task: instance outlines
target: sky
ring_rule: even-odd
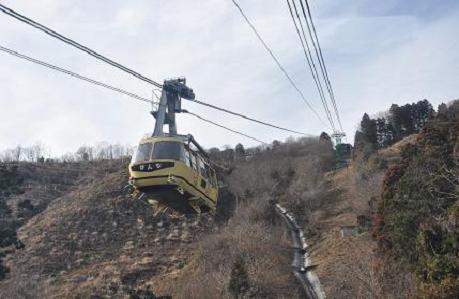
[[[194,89],[197,99],[285,127],[315,135],[324,131],[331,133],[310,110],[289,83],[238,12],[231,0],[134,0],[130,1],[112,0],[0,0],[1,3],[158,82],[168,78],[183,76],[187,78],[187,85]],[[427,99],[435,106],[459,98],[459,0],[309,0],[344,129],[350,142],[364,112],[374,114],[389,108],[392,103],[402,104]],[[154,127],[150,105],[0,52],[0,149],[42,142],[55,155],[76,151],[80,145],[107,142],[133,145]],[[151,99],[153,87],[129,75],[0,12],[0,45]],[[241,6],[314,109],[325,119],[319,96],[309,71],[285,1],[265,0],[238,0]],[[191,133],[205,147],[234,145],[240,142],[247,146],[259,145],[254,141],[203,122],[190,115],[178,115],[178,131],[183,134]],[[292,134],[259,125],[183,100],[183,108],[267,142],[285,139]]]

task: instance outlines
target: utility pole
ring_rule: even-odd
[[[177,135],[177,127],[175,119],[175,113],[181,112],[181,98],[190,99],[194,99],[195,95],[192,89],[186,86],[186,78],[180,78],[176,79],[164,80],[162,93],[157,110],[151,112],[156,120],[153,135],[151,136],[164,136],[164,125],[168,125],[169,130],[168,135]]]

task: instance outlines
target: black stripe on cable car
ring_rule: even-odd
[[[194,186],[194,185],[187,181],[187,179],[181,176],[175,175],[171,175],[173,176],[181,179],[190,186],[201,194],[209,200],[215,203],[215,201],[213,200],[200,190]],[[169,175],[161,175],[157,176],[151,176],[138,178],[134,178],[135,180],[139,180],[155,178],[162,178],[169,177]]]
[[[132,171],[145,172],[152,172],[158,170],[174,167],[175,163],[173,162],[149,162],[151,163],[136,164],[131,167]]]

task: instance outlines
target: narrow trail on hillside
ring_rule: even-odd
[[[293,251],[293,259],[292,261],[293,273],[301,285],[306,297],[310,299],[323,299],[325,296],[321,288],[320,282],[318,278],[312,270],[313,266],[308,252],[308,246],[305,240],[303,232],[292,214],[280,205],[276,203],[274,207],[277,214],[282,218],[288,229],[291,235]]]

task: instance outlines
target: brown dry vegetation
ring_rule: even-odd
[[[313,262],[318,265],[317,272],[325,292],[329,298],[406,298],[414,283],[414,276],[409,272],[400,268],[398,264],[387,261],[381,265],[375,251],[377,245],[372,235],[372,221],[377,208],[377,202],[381,194],[383,179],[387,165],[400,162],[402,146],[416,142],[416,134],[407,137],[387,148],[380,150],[364,162],[358,155],[348,167],[329,173],[327,177],[335,195],[319,209],[311,215],[311,222],[315,224],[317,231],[316,236],[310,240],[312,247],[311,251]],[[388,283],[387,274],[392,272],[394,278],[390,283],[393,289],[389,290],[385,289],[381,282],[384,278]],[[356,231],[356,235],[342,237],[342,227],[353,227]]]
[[[374,221],[386,167],[402,162],[401,149],[418,142],[420,137],[410,136],[391,147],[377,152],[364,161],[358,158],[347,168],[331,172],[334,160],[331,144],[315,138],[307,138],[276,145],[271,149],[253,150],[250,157],[239,156],[231,167],[231,173],[222,175],[227,186],[221,193],[236,201],[223,206],[224,213],[219,212],[216,219],[209,216],[185,218],[153,217],[151,207],[144,202],[133,197],[124,188],[127,179],[126,164],[119,161],[46,165],[22,163],[21,167],[24,178],[20,191],[6,194],[13,217],[20,227],[18,237],[26,246],[22,249],[8,248],[9,254],[2,260],[12,270],[0,284],[0,298],[138,298],[135,294],[166,295],[175,298],[301,298],[302,294],[291,272],[291,247],[285,229],[272,208],[273,203],[278,202],[294,213],[306,233],[316,273],[328,298],[407,298],[416,288],[429,297],[444,286],[450,288],[455,282],[454,277],[446,276],[440,284],[424,283],[416,284],[414,272],[405,267],[395,255],[382,255],[372,237],[371,226],[379,223]],[[356,226],[357,235],[342,238],[340,229],[345,226]],[[234,268],[236,264],[244,270],[236,280]],[[459,141],[450,147],[456,156],[459,151]],[[422,260],[427,263],[433,259],[430,255],[423,255]],[[454,221],[459,213],[452,208],[451,216]],[[234,280],[241,286],[235,295]],[[427,244],[420,239],[419,246]]]
[[[364,145],[355,149],[352,167],[329,176],[335,185],[342,190],[334,206],[329,209],[325,208],[319,212],[324,215],[318,232],[324,237],[313,243],[317,249],[313,255],[314,260],[320,263],[317,270],[328,296],[335,298],[457,298],[459,290],[457,244],[459,236],[457,228],[457,200],[458,196],[457,163],[459,148],[458,135],[459,101],[446,106],[433,118],[429,119],[420,133],[409,136],[390,147],[374,151],[369,156]],[[358,228],[358,235],[342,238],[339,234],[339,227],[353,225]],[[372,221],[369,226],[363,224],[368,221]],[[337,284],[340,280],[346,282],[341,285]]]
[[[333,153],[329,144],[320,143],[315,137],[279,145],[274,149],[260,151],[249,159],[239,159],[230,175],[225,178],[229,186],[229,190],[236,195],[237,203],[233,216],[227,221],[216,222],[207,216],[186,218],[153,217],[151,207],[140,200],[132,198],[123,188],[126,184],[126,164],[116,161],[110,163],[100,162],[74,164],[85,166],[74,176],[69,178],[70,186],[46,200],[46,205],[29,219],[24,219],[24,225],[18,230],[18,236],[25,245],[25,249],[19,249],[5,257],[5,263],[11,270],[6,279],[0,282],[0,298],[130,298],[138,290],[151,290],[150,294],[171,295],[175,298],[230,298],[235,295],[229,289],[234,262],[241,259],[247,272],[248,288],[243,290],[242,296],[273,298],[298,298],[302,296],[291,271],[291,250],[288,236],[275,214],[271,204],[277,200],[290,207],[307,223],[310,208],[315,209],[320,207],[321,196],[329,186],[320,182],[324,172],[333,162]],[[39,185],[31,184],[28,191],[33,205],[50,194]],[[24,199],[23,194],[11,197],[12,206]]]
[[[126,164],[107,165],[101,162],[78,181],[76,188],[51,202],[47,209],[30,219],[18,232],[18,236],[26,247],[7,256],[6,265],[12,270],[6,280],[0,282],[0,298],[89,298],[93,296],[116,298],[126,298],[132,290],[143,287],[149,280],[171,274],[184,266],[188,261],[194,248],[193,241],[209,227],[210,219],[200,219],[165,220],[152,217],[151,207],[140,200],[134,200],[122,191],[126,183]]]
[[[316,272],[320,278],[321,283],[328,298],[377,298],[376,274],[372,268],[374,242],[369,231],[369,224],[357,219],[370,219],[370,207],[371,199],[379,192],[380,176],[363,179],[352,165],[348,167],[329,174],[328,178],[334,189],[334,195],[329,202],[311,216],[312,221],[316,224],[317,230],[316,236],[310,240],[312,260],[317,266]],[[341,227],[354,226],[358,231],[357,235],[345,237],[341,236]]]
[[[205,237],[201,242],[198,250],[190,267],[185,269],[177,281],[166,281],[167,288],[171,290],[174,298],[232,298],[229,288],[233,264],[237,258],[241,257],[247,267],[249,289],[242,295],[259,298],[300,298],[300,291],[297,286],[289,268],[290,256],[288,237],[280,225],[273,225],[260,220],[265,218],[263,203],[255,205],[250,205],[243,203],[236,212],[236,216],[232,218],[228,224],[217,232]]]
[[[291,257],[291,250],[288,237],[282,224],[275,214],[272,204],[277,201],[293,210],[306,226],[310,208],[318,208],[327,188],[322,182],[324,172],[333,162],[333,153],[329,144],[319,142],[318,138],[307,138],[277,146],[273,149],[262,151],[246,160],[240,160],[231,174],[226,179],[230,189],[237,197],[237,207],[233,217],[219,230],[203,239],[192,264],[183,271],[172,294],[179,298],[233,298],[228,289],[234,262],[241,257],[247,267],[249,288],[242,296],[260,298],[301,298],[302,294],[295,281],[290,269]]]

